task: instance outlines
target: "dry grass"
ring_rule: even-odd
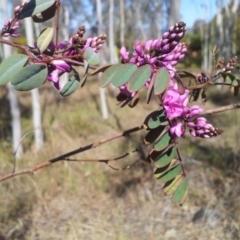
[[[115,239],[119,240],[172,239],[184,240],[205,239],[221,239],[225,240],[240,239],[240,173],[230,163],[233,159],[228,158],[229,163],[223,166],[230,166],[228,175],[218,163],[216,158],[209,166],[209,159],[203,157],[209,153],[214,158],[214,154],[219,153],[218,157],[225,152],[224,141],[231,147],[233,153],[237,153],[239,145],[228,134],[201,145],[197,142],[183,141],[181,150],[189,178],[189,199],[182,208],[173,202],[161,192],[162,184],[153,178],[151,166],[142,161],[129,170],[123,171],[115,171],[100,163],[93,164],[87,163],[58,163],[53,166],[39,171],[35,174],[16,177],[0,184],[0,239],[24,239],[55,240],[59,239],[78,240]],[[107,91],[110,114],[109,119],[105,121],[100,118],[98,91],[93,86],[93,79],[84,88],[79,90],[67,99],[60,98],[49,88],[44,85],[41,89],[41,93],[44,118],[44,128],[46,139],[44,149],[39,152],[35,152],[32,136],[28,135],[24,142],[26,152],[23,158],[17,162],[17,168],[31,166],[71,150],[109,136],[114,133],[141,124],[145,116],[152,110],[157,109],[157,101],[148,106],[140,103],[135,109],[126,108],[120,110]],[[75,157],[79,158],[102,158],[115,157],[141,146],[143,132],[134,134],[127,139],[120,139]],[[12,170],[12,163],[9,139],[3,138],[1,144],[1,175]],[[30,94],[23,92],[20,96],[23,118],[23,127],[25,132],[31,129],[30,104]],[[235,125],[228,129],[229,134],[240,129]],[[135,159],[128,159],[124,162],[116,164],[120,167]],[[146,149],[141,149],[143,158],[146,153]],[[219,150],[210,151],[208,147],[214,148]],[[224,159],[218,159],[222,163]]]

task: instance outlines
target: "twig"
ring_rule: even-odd
[[[238,103],[232,104],[222,107],[221,107],[214,109],[205,111],[199,115],[202,115],[200,116],[208,115],[212,115],[217,113],[224,112],[226,111],[235,109],[240,108],[240,102]]]
[[[69,152],[65,154],[59,156],[55,158],[49,160],[45,162],[39,164],[35,166],[10,173],[0,178],[0,182],[19,175],[27,174],[31,173],[32,174],[37,171],[41,169],[49,166],[57,162],[62,161],[68,161],[67,159],[71,156],[76,154],[79,153],[86,151],[90,149],[95,148],[105,143],[119,138],[125,136],[127,136],[132,133],[144,129],[144,127],[145,126],[141,125],[140,126],[129,129],[107,138],[99,141],[77,149]],[[85,160],[88,161],[89,163],[89,160]]]

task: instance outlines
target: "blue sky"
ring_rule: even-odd
[[[217,13],[216,0],[181,0],[181,5],[180,9],[181,17],[181,21],[184,21],[187,25],[188,28],[191,28],[196,20],[199,19],[206,19],[207,21],[209,20]],[[208,11],[205,10],[209,9],[208,10]]]

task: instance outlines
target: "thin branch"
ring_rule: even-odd
[[[28,174],[32,174],[37,171],[41,169],[49,166],[57,162],[62,161],[68,161],[67,159],[71,156],[97,147],[107,142],[117,139],[121,137],[127,136],[132,133],[144,129],[144,127],[145,126],[141,125],[140,126],[129,129],[107,138],[93,143],[83,147],[81,147],[75,150],[71,151],[67,153],[54,158],[47,161],[39,164],[30,168],[28,168],[13,172],[4,176],[0,178],[0,182],[19,175]]]
[[[199,115],[203,116],[208,115],[212,115],[217,113],[224,112],[229,110],[233,110],[239,108],[240,108],[240,103],[234,103],[236,104],[231,104],[226,106],[217,108],[215,109],[205,111]]]

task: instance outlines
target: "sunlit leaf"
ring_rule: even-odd
[[[158,179],[163,175],[171,168],[176,164],[177,160],[178,159],[172,159],[170,163],[167,165],[163,167],[159,168],[156,169],[154,173],[154,176]]]
[[[171,168],[158,179],[164,182],[166,182],[174,178],[178,175],[182,173],[182,169],[180,164],[177,165]]]
[[[176,190],[172,197],[172,201],[177,202],[181,201],[181,204],[183,204],[183,201],[182,201],[184,197],[184,202],[186,199],[186,194],[188,186],[188,182],[186,178],[184,178],[182,182],[181,182],[179,186]]]
[[[41,33],[37,40],[37,46],[40,51],[40,52],[44,52],[46,50],[50,43],[53,37],[54,32],[54,28],[52,27],[47,27],[49,28],[45,28]]]
[[[165,184],[163,188],[163,192],[167,195],[169,196],[174,194],[175,192],[178,188],[182,182],[183,178],[182,174],[177,175],[174,179],[173,179],[165,183]]]
[[[167,88],[169,84],[170,76],[169,72],[164,68],[160,68],[154,75],[154,94],[157,95],[158,95],[164,92]]]
[[[166,150],[168,151],[153,151],[150,156],[151,160],[155,162],[154,165],[158,168],[163,167],[169,164],[174,157],[175,157],[176,153],[176,148],[175,146],[168,149]]]
[[[144,121],[144,123],[145,127],[150,129],[154,129],[164,124],[165,126],[167,122],[166,121],[166,114],[164,110],[162,109],[163,110],[155,111],[153,112],[148,115]]]
[[[45,81],[47,77],[48,71],[46,66],[44,65],[37,64],[33,65],[30,65],[23,68],[15,73],[15,74],[12,78],[11,82],[14,86],[15,89],[21,91],[26,91],[34,89],[42,85]]]
[[[36,23],[41,23],[49,20],[54,17],[56,12],[57,6],[58,5],[54,4],[53,5],[44,11],[40,13],[33,16],[32,17],[33,21]]]
[[[148,65],[144,65],[140,67],[132,74],[132,75],[128,82],[128,90],[131,92],[135,92],[141,89],[145,84],[149,78],[151,74],[151,67]]]
[[[161,151],[165,149],[167,147],[168,147],[172,140],[172,136],[170,135],[169,131],[167,132],[155,143],[154,148],[157,151]]]
[[[84,52],[84,56],[83,54],[84,59],[86,59],[90,65],[95,65],[99,64],[99,55],[95,52],[94,51],[91,47],[88,47]]]
[[[114,75],[114,77],[112,83],[114,86],[119,87],[128,82],[130,78],[137,69],[137,66],[134,64],[121,64],[121,66],[119,67]]]
[[[37,14],[42,12],[51,7],[55,2],[55,0],[31,0],[26,4],[25,4],[20,13],[20,19],[26,18],[32,16],[37,15]]]
[[[0,85],[4,85],[7,83],[11,81],[13,75],[22,68],[26,63],[28,59],[29,58],[25,55],[21,54],[16,54],[9,57],[2,62],[0,66]]]
[[[80,79],[78,74],[76,74],[70,78],[66,84],[65,84],[60,93],[63,97],[65,97],[71,94],[79,87],[80,83]]]
[[[106,70],[101,76],[99,80],[99,86],[101,87],[105,87],[112,82],[114,76],[116,72],[121,66],[123,64],[116,64],[114,65],[113,65]]]

